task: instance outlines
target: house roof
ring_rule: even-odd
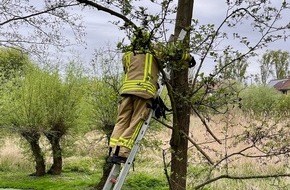
[[[288,79],[281,79],[273,80],[269,82],[269,85],[272,86],[278,90],[290,90],[290,78],[286,78]]]

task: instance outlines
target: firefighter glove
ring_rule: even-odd
[[[165,112],[168,111],[168,112],[171,111],[164,103],[162,99],[161,100],[160,96],[159,96],[153,100],[153,104],[152,108],[154,111],[155,116],[158,120],[160,117],[164,117],[166,120],[166,116]]]

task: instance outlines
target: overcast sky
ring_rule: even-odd
[[[87,34],[85,38],[88,46],[84,47],[83,46],[75,47],[77,51],[81,52],[81,57],[87,60],[89,59],[94,50],[106,46],[107,43],[109,43],[113,46],[121,39],[125,36],[123,32],[118,30],[118,28],[109,21],[116,20],[116,18],[107,13],[101,12],[94,9],[86,9],[82,11],[78,11],[78,13],[82,14],[84,18],[84,25],[86,26],[86,30]],[[195,0],[193,16],[194,19],[198,19],[200,23],[205,24],[212,23],[216,25],[219,25],[226,15],[226,11],[227,7],[224,0]],[[270,49],[276,50],[280,49],[289,51],[290,44],[289,40],[288,42],[280,41],[279,43],[275,43],[267,48]],[[248,25],[244,25],[246,26],[237,28],[237,32],[241,32],[248,36],[253,40],[258,38],[257,34],[252,32]],[[259,73],[259,66],[257,62],[259,58],[251,60],[251,64],[248,70],[248,74],[254,74]],[[207,63],[209,64],[204,66],[203,70],[207,73],[211,72],[212,67],[211,63]],[[274,0],[274,3],[281,4],[283,0]],[[284,21],[289,23],[289,16],[284,17]],[[156,7],[148,5],[150,10],[154,10]],[[173,26],[168,26],[173,32]],[[260,52],[261,55],[266,49]],[[226,42],[231,44],[231,41]]]

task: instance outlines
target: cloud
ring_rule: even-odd
[[[225,0],[202,0],[200,1],[195,1],[194,4],[193,18],[196,19],[198,19],[200,23],[220,23],[225,15],[227,9],[227,5],[225,4]]]

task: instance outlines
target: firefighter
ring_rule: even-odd
[[[135,140],[144,122],[148,117],[152,106],[152,102],[156,97],[158,88],[157,83],[159,71],[157,61],[160,60],[164,61],[164,57],[168,57],[166,53],[158,51],[154,53],[150,53],[150,35],[146,32],[142,32],[135,36],[132,41],[131,48],[125,52],[122,58],[122,62],[125,74],[123,84],[121,91],[121,99],[119,103],[117,120],[109,142],[110,148],[109,153],[110,155],[109,162],[118,163],[125,163],[126,160],[133,146]],[[186,53],[184,53],[177,59],[189,62],[189,67],[193,67],[195,65],[195,61],[193,57]]]

